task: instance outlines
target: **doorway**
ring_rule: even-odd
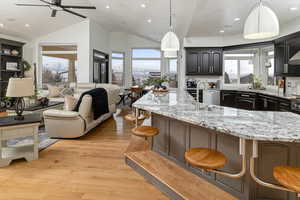
[[[96,83],[108,83],[109,81],[109,55],[99,51],[95,50],[93,50],[93,82]]]

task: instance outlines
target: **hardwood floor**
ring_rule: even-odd
[[[130,130],[133,126],[130,122],[123,121],[122,115],[125,113],[119,113],[114,119],[110,119],[101,125],[89,134],[79,139],[73,140],[62,140],[48,148],[40,153],[40,160],[29,162],[22,160],[13,162],[11,166],[0,169],[0,199],[3,200],[100,200],[120,199],[124,200],[128,199],[132,200],[169,199],[152,185],[146,182],[144,178],[138,174],[128,166],[125,163],[123,154],[129,144]]]

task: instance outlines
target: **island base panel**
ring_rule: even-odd
[[[152,114],[152,125],[160,130],[159,134],[153,138],[152,150],[159,153],[172,161],[197,175],[218,186],[218,187],[240,199],[247,200],[251,200],[266,199],[275,200],[279,199],[284,200],[297,200],[296,194],[272,189],[261,186],[252,180],[249,171],[249,162],[252,152],[252,141],[247,139],[246,144],[247,172],[243,178],[237,179],[233,179],[212,173],[203,171],[186,163],[184,159],[184,152],[190,148],[201,147],[211,148],[222,152],[229,159],[226,165],[222,170],[232,173],[240,172],[241,166],[241,157],[239,154],[239,138],[234,136],[205,128],[156,114]],[[278,184],[273,177],[273,167],[280,165],[290,165],[300,167],[300,144],[296,143],[290,143],[267,141],[259,141],[259,156],[256,160],[256,173],[261,179],[271,183]]]

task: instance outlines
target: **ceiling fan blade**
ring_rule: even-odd
[[[49,7],[49,5],[45,5],[35,4],[20,4],[18,3],[14,5],[19,6],[38,6],[45,7]]]
[[[55,17],[57,13],[57,10],[52,10],[51,17]]]
[[[80,17],[83,18],[87,18],[87,17],[72,11],[64,8],[63,7],[63,11],[67,12]]]
[[[92,6],[78,6],[66,5],[62,5],[63,8],[67,8],[80,9],[96,9],[96,7]]]
[[[52,3],[44,0],[40,0],[42,2],[50,5],[54,5]]]

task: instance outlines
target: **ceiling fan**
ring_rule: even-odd
[[[52,10],[51,17],[56,17],[57,11],[62,11],[67,12],[74,15],[84,18],[86,18],[86,16],[82,15],[71,10],[69,9],[96,9],[96,7],[92,6],[84,6],[66,5],[62,5],[62,0],[52,0],[48,1],[44,0],[39,0],[44,3],[46,4],[27,4],[17,3],[16,6],[26,6],[43,7],[48,7]]]

